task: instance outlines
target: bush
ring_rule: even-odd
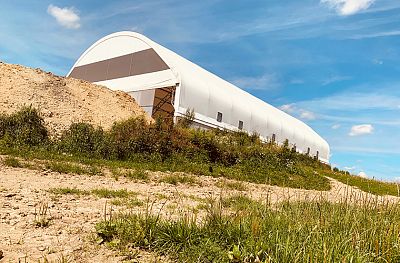
[[[70,127],[63,135],[59,144],[59,148],[64,151],[77,154],[94,155],[98,157],[104,155],[103,152],[106,147],[106,141],[104,131],[100,128],[94,128],[93,125],[85,123],[73,123]]]
[[[19,111],[13,114],[9,115],[4,115],[0,116],[0,138],[6,145],[11,146],[33,146],[42,145],[48,142],[48,134],[47,130],[44,125],[44,121],[37,110],[30,106],[28,107],[24,107]]]

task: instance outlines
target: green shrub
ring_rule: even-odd
[[[100,128],[94,128],[94,126],[90,124],[84,123],[73,123],[69,129],[65,131],[59,143],[59,148],[64,151],[77,154],[81,154],[95,156],[100,156],[104,155],[103,152],[106,146],[106,142],[104,131]]]
[[[0,116],[0,138],[6,145],[13,146],[33,146],[42,145],[48,142],[48,133],[44,125],[44,121],[37,110],[30,106],[28,107],[24,106],[20,111],[10,115],[4,115]]]

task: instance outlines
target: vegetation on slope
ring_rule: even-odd
[[[165,125],[162,120],[149,124],[142,118],[132,118],[122,122],[116,122],[108,132],[85,123],[75,123],[58,139],[52,139],[48,137],[41,118],[35,109],[28,107],[12,115],[4,115],[0,117],[0,149],[3,154],[16,155],[27,157],[68,161],[80,161],[115,167],[135,168],[139,170],[161,170],[178,171],[201,175],[220,176],[245,181],[291,187],[309,189],[330,190],[329,180],[323,176],[331,172],[329,166],[324,165],[308,156],[299,154],[288,147],[279,147],[274,144],[266,144],[261,142],[257,135],[251,135],[241,132],[231,132],[216,130],[198,130],[187,128],[187,124],[171,125]]]
[[[347,173],[338,171],[335,171],[328,176],[335,179],[345,184],[352,186],[358,187],[362,191],[377,195],[385,195],[400,196],[400,188],[399,184],[395,183],[379,181],[373,179],[365,178],[358,176],[353,176]]]
[[[11,115],[0,115],[0,152],[4,154],[20,156],[27,158],[49,159],[53,162],[46,165],[46,169],[55,169],[61,171],[85,173],[84,169],[73,163],[79,162],[87,164],[94,173],[99,173],[98,167],[104,166],[116,170],[120,168],[127,168],[139,171],[149,170],[156,171],[173,171],[227,178],[251,182],[298,188],[324,190],[330,189],[329,181],[326,176],[334,178],[346,184],[358,187],[367,192],[382,195],[386,194],[398,195],[398,185],[357,177],[330,167],[319,162],[308,156],[297,153],[286,144],[282,147],[269,143],[262,143],[256,134],[252,136],[242,132],[230,132],[218,130],[198,130],[187,128],[191,120],[185,119],[179,124],[174,126],[165,124],[162,119],[150,124],[142,118],[132,118],[125,121],[115,123],[110,130],[106,131],[86,123],[80,123],[72,124],[70,128],[64,132],[61,138],[50,139],[41,117],[36,109],[30,107],[26,107]]]

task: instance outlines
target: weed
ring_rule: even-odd
[[[50,170],[54,172],[63,173],[80,174],[84,174],[85,172],[85,170],[79,165],[69,163],[59,162],[54,162],[50,161],[45,163],[45,169]]]
[[[77,164],[66,162],[61,162],[49,161],[45,163],[45,169],[50,170],[54,172],[71,174],[75,174],[82,175],[80,174],[98,175],[102,175],[102,173],[101,169],[95,166],[85,166]]]
[[[17,168],[21,168],[25,166],[16,158],[12,157],[7,156],[9,157],[7,157],[3,160],[3,164],[7,166]]]
[[[48,227],[50,223],[51,219],[48,214],[48,203],[43,201],[39,203],[39,204],[36,208],[35,206],[35,211],[34,216],[35,214],[34,225],[37,227],[42,227],[40,228]]]
[[[98,189],[94,189],[90,192],[94,195],[100,198],[127,198],[128,196],[133,194],[132,192],[128,192],[126,189],[116,190],[110,190],[105,188],[102,188]]]
[[[240,191],[246,191],[248,190],[246,186],[243,182],[237,181],[226,181],[225,180],[218,182],[216,185],[217,187],[225,189],[228,189]]]
[[[47,191],[53,194],[60,195],[79,195],[77,196],[84,195],[89,195],[90,193],[89,191],[77,189],[78,188],[70,188],[66,187],[68,188],[52,188]]]
[[[149,176],[147,172],[143,170],[128,170],[116,169],[112,169],[111,171],[114,177],[117,178],[120,176],[122,176],[130,179],[136,181],[148,181],[150,177]]]
[[[178,185],[178,183],[185,184],[193,185],[196,184],[200,184],[196,178],[192,176],[188,175],[170,174],[172,175],[167,175],[163,176],[160,180],[160,182],[162,182],[174,185]]]

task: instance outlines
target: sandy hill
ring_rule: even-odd
[[[124,92],[118,91],[112,91],[104,87],[80,80],[56,76],[51,73],[45,72],[39,69],[34,69],[18,65],[7,64],[0,62],[0,113],[11,113],[17,111],[24,105],[31,105],[40,110],[45,121],[46,125],[53,134],[59,134],[65,129],[69,127],[71,123],[83,121],[88,122],[106,129],[110,128],[113,122],[129,118],[130,117],[145,114],[145,111],[136,104],[134,99]]]

